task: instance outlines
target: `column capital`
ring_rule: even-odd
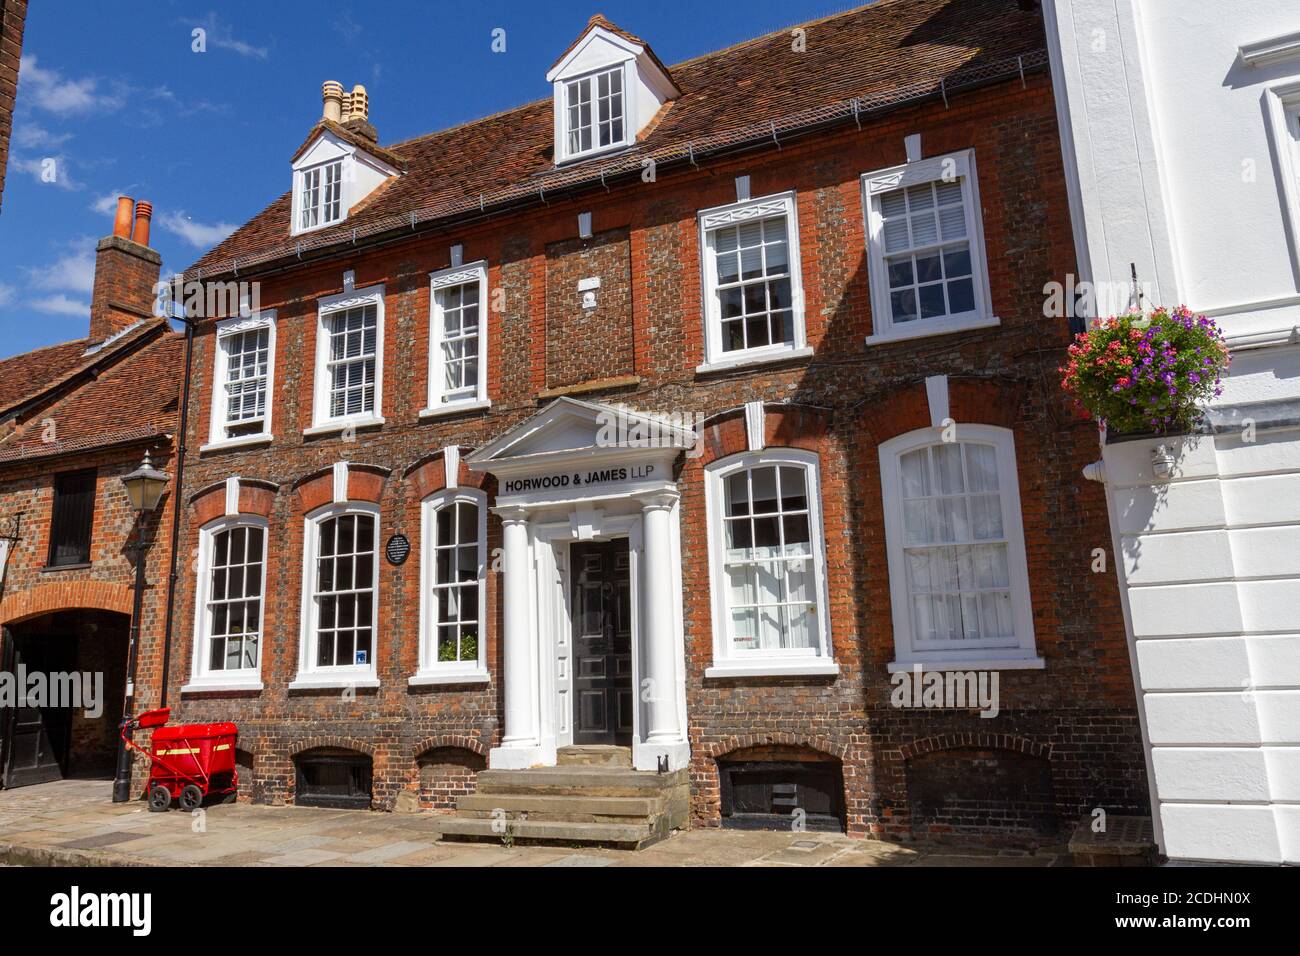
[[[503,506],[491,508],[502,520],[503,524],[526,523],[528,519],[528,513],[527,509],[521,506]]]
[[[659,510],[670,510],[680,498],[680,493],[674,489],[668,489],[645,495],[639,499],[643,512]]]

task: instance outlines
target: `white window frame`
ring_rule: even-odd
[[[1300,273],[1300,83],[1295,81],[1266,88],[1265,93],[1266,116],[1278,164],[1285,221],[1289,231],[1289,254],[1294,269]]]
[[[702,210],[697,217],[702,282],[705,354],[705,362],[696,369],[703,372],[743,365],[794,358],[813,354],[806,340],[805,309],[796,192],[780,193]],[[722,347],[722,323],[715,254],[712,236],[716,230],[745,223],[751,220],[773,218],[784,215],[786,222],[791,288],[793,341],[736,351],[724,351]]]
[[[182,692],[262,690],[261,669],[266,638],[266,612],[267,604],[266,581],[270,546],[269,525],[264,517],[246,515],[233,515],[214,519],[199,530],[198,562],[195,595],[191,680],[182,688]],[[260,624],[257,664],[251,668],[211,670],[208,650],[211,634],[208,602],[210,597],[215,541],[217,534],[240,527],[255,528],[262,530],[263,540]]]
[[[888,567],[896,659],[888,665],[890,670],[907,670],[917,663],[928,669],[1037,669],[1045,665],[1036,653],[1030,592],[1013,431],[993,425],[957,424],[954,440],[992,445],[995,451],[1004,531],[1008,554],[1008,577],[1011,593],[1015,638],[1002,647],[965,646],[959,641],[949,641],[947,646],[916,650],[911,614],[904,555],[901,457],[909,452],[944,441],[941,427],[923,428],[894,437],[879,446]]]
[[[385,302],[385,287],[381,284],[360,290],[338,294],[318,300],[318,309],[312,426],[304,431],[305,435],[337,432],[349,427],[362,427],[385,424],[382,412],[384,362]],[[330,337],[329,318],[336,313],[370,305],[376,306],[376,341],[374,407],[373,411],[341,416],[330,416],[331,381],[328,371]]]
[[[417,673],[408,681],[412,685],[486,683],[489,679],[486,660],[487,638],[487,604],[486,600],[487,562],[487,495],[476,489],[445,489],[431,495],[422,501],[421,538],[419,659]],[[440,509],[459,502],[471,503],[478,508],[478,614],[479,630],[477,659],[472,661],[438,661],[437,656],[437,602],[432,599],[436,544],[435,516]]]
[[[233,317],[217,322],[214,340],[215,351],[211,417],[209,441],[201,450],[267,443],[273,440],[272,423],[276,351],[276,311],[267,310],[248,317]],[[225,393],[226,378],[230,360],[222,341],[231,336],[261,329],[268,328],[268,362],[265,409],[260,432],[228,438],[225,430],[231,424],[227,419],[228,402]]]
[[[344,156],[332,158],[294,172],[291,234],[303,234],[334,226],[346,219],[349,211],[346,184],[349,180],[351,157]],[[303,225],[303,216],[307,210],[304,199],[308,178],[314,175],[318,178],[316,202],[313,207],[317,212],[317,222],[312,225]],[[338,166],[337,192],[338,216],[327,221],[324,216],[328,205],[328,168]]]
[[[382,522],[379,506],[368,502],[348,502],[323,506],[304,517],[302,601],[301,607],[298,673],[289,689],[352,687],[378,687],[377,664],[381,634],[380,568],[383,558],[381,546]],[[366,515],[374,518],[373,603],[371,651],[367,665],[317,665],[319,608],[315,599],[316,562],[319,555],[319,539],[320,527],[325,521],[346,515]]]
[[[481,260],[461,267],[454,267],[430,273],[430,336],[429,343],[427,406],[418,413],[424,418],[476,409],[490,407],[487,383],[489,338],[488,333],[489,314],[487,261]],[[442,384],[445,379],[442,355],[443,311],[438,302],[438,294],[442,289],[478,282],[479,305],[478,356],[479,372],[475,395],[445,401]]]
[[[995,326],[1001,323],[993,312],[974,149],[967,149],[864,174],[861,178],[864,227],[866,238],[873,330],[866,340],[869,345]],[[883,193],[920,184],[949,180],[955,176],[961,177],[963,200],[967,216],[974,308],[970,313],[894,324],[892,317],[888,276],[883,245],[883,221],[876,198]]]
[[[607,64],[578,75],[556,80],[554,86],[555,92],[556,148],[557,164],[584,159],[626,148],[635,142],[634,120],[636,105],[636,70],[634,58],[619,63]],[[622,86],[623,137],[604,146],[596,146],[599,123],[596,101],[596,82],[600,75],[615,72],[620,74]],[[569,150],[569,137],[570,133],[568,99],[570,86],[585,80],[592,81],[592,113],[593,147],[587,150]]]
[[[705,670],[705,677],[838,675],[838,665],[834,662],[832,629],[826,573],[825,535],[823,523],[819,456],[812,452],[788,447],[775,447],[731,456],[712,463],[705,470],[706,511],[708,532],[709,578],[712,596],[713,664]],[[804,468],[808,503],[808,522],[813,545],[811,558],[814,564],[818,642],[816,647],[771,651],[734,649],[730,634],[730,614],[725,567],[725,481],[732,474],[758,466],[796,466]]]

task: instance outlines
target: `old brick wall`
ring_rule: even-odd
[[[145,443],[55,459],[9,463],[0,468],[0,517],[19,516],[19,536],[12,546],[0,595],[0,624],[7,626],[38,626],[80,637],[79,669],[103,674],[106,706],[103,715],[91,722],[79,716],[74,720],[74,743],[79,735],[83,751],[115,729],[121,717],[127,646],[125,636],[133,606],[135,567],[127,546],[136,536],[136,519],[120,477],[137,468],[147,446],[156,467],[169,472],[173,469],[169,440],[161,438]],[[169,488],[143,526],[147,548],[134,710],[158,706],[163,666],[163,643],[173,497]],[[97,474],[89,566],[47,568],[53,485],[57,473],[95,467]]]
[[[546,388],[629,367],[638,379],[586,397],[706,416],[710,453],[682,466],[682,545],[694,820],[706,826],[718,823],[717,759],[740,748],[773,745],[811,749],[842,761],[850,833],[909,836],[908,761],[913,748],[942,741],[958,760],[977,734],[997,734],[982,750],[1042,747],[1062,827],[1098,804],[1116,811],[1143,809],[1146,783],[1114,575],[1089,573],[1092,548],[1110,546],[1104,498],[1079,472],[1097,454],[1095,429],[1071,417],[1058,395],[1054,371],[1069,337],[1064,320],[1042,317],[1043,284],[1075,271],[1050,85],[1044,74],[1018,80],[901,112],[846,130],[577,199],[553,199],[546,208],[266,277],[260,302],[278,312],[274,440],[266,447],[201,454],[212,402],[213,334],[207,327],[196,340],[186,501],[234,474],[272,486],[263,691],[238,695],[180,695],[192,657],[194,568],[182,574],[170,693],[185,720],[236,719],[257,767],[253,793],[270,802],[292,800],[294,754],[310,746],[346,746],[374,755],[375,806],[390,807],[398,790],[422,790],[419,761],[431,738],[457,737],[482,754],[500,738],[499,576],[488,581],[487,687],[410,688],[418,641],[419,502],[435,486],[424,467],[446,446],[478,447],[540,408]],[[1046,669],[1002,673],[1002,716],[986,721],[974,713],[897,710],[889,702],[892,637],[877,445],[891,436],[929,424],[923,378],[950,375],[954,419],[1009,426],[1015,435],[1037,645]],[[768,402],[769,443],[813,448],[820,455],[833,648],[841,672],[834,678],[704,679],[712,653],[701,474],[707,461],[745,448],[740,405],[756,398]],[[975,147],[996,327],[885,345],[865,345],[871,326],[859,175],[904,161],[903,137],[920,131],[926,156]],[[346,699],[336,691],[288,691],[298,655],[304,483],[342,458],[372,466],[371,490],[382,509],[382,538],[402,530],[416,549],[404,568],[381,565],[377,659],[381,687]],[[751,175],[753,196],[796,190],[810,359],[710,374],[695,372],[703,357],[697,210],[735,200],[734,176]],[[384,426],[354,436],[309,436],[317,298],[341,291],[344,269],[355,270],[357,288],[385,283]],[[504,305],[488,314],[488,410],[421,422],[428,377],[429,271],[447,267],[452,243],[464,244],[464,261],[488,260],[489,299]],[[600,273],[600,323],[577,318],[576,273]],[[202,517],[198,503],[188,508],[181,547],[194,550]],[[577,240],[577,213],[592,211],[596,240],[587,247]],[[629,293],[622,313],[605,313],[626,268]],[[500,544],[500,524],[490,517],[489,549]]]

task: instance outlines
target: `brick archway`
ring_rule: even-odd
[[[412,758],[417,760],[428,751],[451,748],[468,750],[480,756],[487,756],[487,749],[479,739],[459,734],[441,734],[425,738],[412,748]]]
[[[5,597],[0,604],[0,623],[9,625],[54,612],[93,609],[114,612],[129,616],[132,612],[133,592],[129,586],[108,582],[83,580],[42,583]]]
[[[908,760],[923,754],[967,747],[1010,751],[1050,760],[1052,756],[1052,746],[1017,735],[976,732],[959,732],[934,735],[917,739],[902,746],[900,752],[903,759]]]
[[[375,748],[371,745],[349,737],[327,735],[308,738],[297,742],[290,753],[290,757],[297,757],[311,750],[326,748],[335,748],[355,751],[376,759]]]

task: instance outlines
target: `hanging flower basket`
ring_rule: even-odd
[[[1061,368],[1063,389],[1070,393],[1079,409],[1115,434],[1174,434],[1192,431],[1203,418],[1205,404],[1222,393],[1221,378],[1231,360],[1221,332],[1213,320],[1194,314],[1183,305],[1170,310],[1163,307],[1146,316],[1136,313],[1095,320],[1087,332],[1078,334],[1068,349],[1069,359]]]

